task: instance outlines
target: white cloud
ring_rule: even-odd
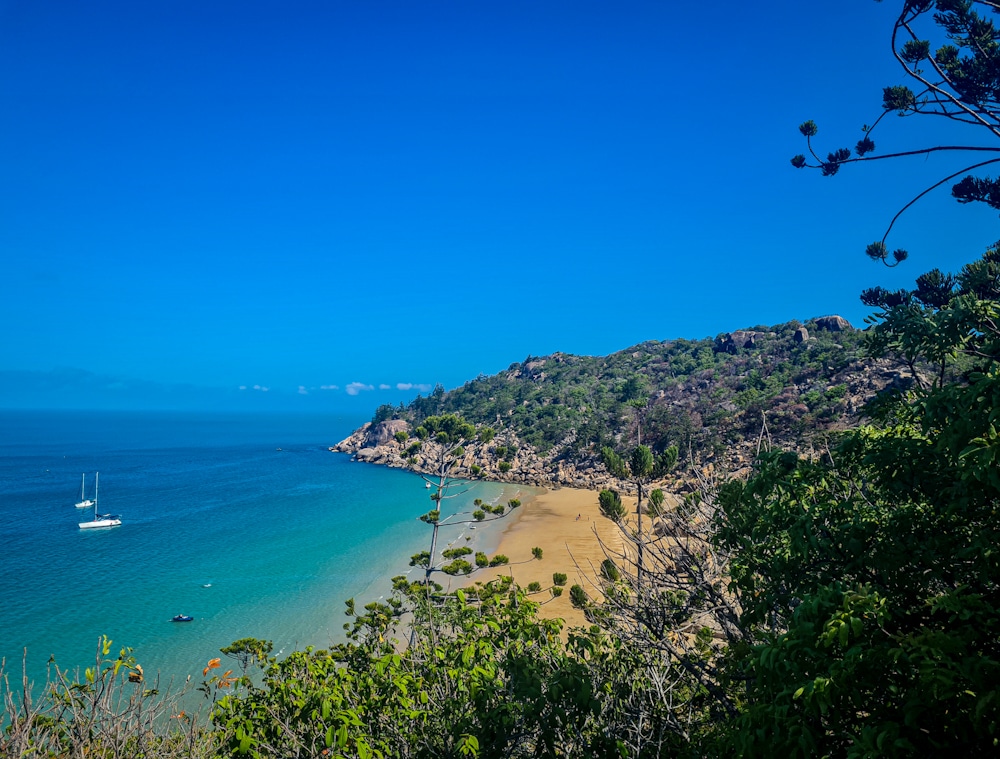
[[[379,385],[379,389],[382,390],[390,390],[391,386],[383,383]]]
[[[348,394],[354,396],[358,395],[361,391],[370,391],[375,388],[371,385],[366,384],[359,382],[352,382],[347,385],[345,389]]]
[[[308,391],[304,385],[300,385],[298,388],[298,394],[303,395],[308,395]]]
[[[322,385],[320,386],[320,390],[338,390],[340,386],[332,384],[327,384],[329,385]]]
[[[429,392],[432,388],[431,384],[422,383],[416,384],[412,383],[397,383],[396,388],[399,390],[410,390],[415,389],[421,392]]]
[[[269,391],[269,387],[260,385],[259,384],[255,384],[252,389],[256,391],[267,392]]]
[[[247,386],[245,385],[241,385],[238,389],[242,391],[245,391],[247,388]]]

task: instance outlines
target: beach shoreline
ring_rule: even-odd
[[[511,515],[500,536],[496,552],[508,556],[510,564],[486,569],[452,583],[452,587],[468,587],[477,582],[485,583],[499,578],[512,576],[518,585],[525,589],[532,582],[539,582],[544,591],[530,595],[531,600],[541,603],[538,615],[545,618],[563,618],[567,629],[589,625],[582,611],[573,607],[569,599],[569,588],[578,583],[592,596],[596,594],[595,579],[601,563],[605,558],[605,546],[610,553],[620,553],[623,545],[622,535],[617,525],[600,513],[597,491],[572,488],[542,489],[526,498],[524,503]],[[561,597],[553,598],[548,590],[553,584],[553,573],[564,573],[568,577]],[[542,560],[532,560],[533,547],[540,547],[543,552]]]

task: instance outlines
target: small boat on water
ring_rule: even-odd
[[[85,498],[85,473],[82,474],[81,487],[80,502],[75,504],[75,508],[87,508],[94,506],[95,502],[93,500]]]
[[[194,620],[193,616],[186,615],[182,614],[178,614],[171,619],[172,622],[190,622]]]
[[[108,528],[121,525],[122,523],[119,515],[103,514],[98,514],[98,504],[99,472],[95,476],[95,498],[93,502],[94,510],[94,517],[92,521],[78,523],[80,529]]]

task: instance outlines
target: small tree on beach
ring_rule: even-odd
[[[422,585],[426,598],[441,589],[432,577],[438,572],[450,575],[470,575],[482,569],[508,564],[507,556],[498,555],[491,558],[480,552],[474,556],[474,564],[463,557],[474,553],[470,548],[446,549],[440,556],[448,562],[438,563],[438,546],[441,527],[488,521],[503,518],[520,505],[520,499],[509,499],[506,504],[492,506],[476,498],[472,513],[458,513],[442,518],[442,508],[447,502],[468,492],[470,484],[462,476],[471,473],[472,465],[466,462],[466,447],[474,443],[492,440],[494,433],[491,428],[485,427],[480,430],[455,414],[426,417],[414,432],[425,442],[422,450],[426,453],[425,464],[431,472],[420,474],[431,490],[430,498],[436,507],[419,518],[433,529],[429,549],[411,557],[411,566],[423,567],[424,573]],[[533,558],[541,558],[539,550]]]
[[[662,477],[676,464],[678,457],[678,446],[671,446],[657,456],[648,446],[638,445],[632,451],[627,461],[610,447],[604,447],[601,452],[602,460],[609,472],[618,479],[631,481],[635,485],[637,493],[637,503],[636,507],[637,523],[635,538],[638,553],[637,568],[638,576],[641,580],[643,561],[642,508],[644,485],[651,479]]]

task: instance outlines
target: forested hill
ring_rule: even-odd
[[[764,426],[773,444],[801,449],[817,445],[817,437],[855,422],[864,403],[885,386],[906,382],[906,374],[898,364],[866,358],[862,346],[862,332],[836,316],[725,333],[714,339],[651,341],[599,358],[558,353],[526,359],[493,376],[480,376],[449,392],[440,387],[406,406],[378,408],[371,426],[343,442],[337,449],[354,453],[376,448],[360,458],[402,466],[404,443],[384,431],[411,428],[430,415],[456,412],[474,423],[492,426],[499,434],[488,450],[475,451],[475,460],[489,478],[594,485],[586,473],[597,471],[596,457],[604,444],[623,449],[638,439],[656,449],[678,445],[682,460],[691,456],[697,464],[720,463],[732,471],[751,459]],[[409,425],[382,423],[404,419]]]

